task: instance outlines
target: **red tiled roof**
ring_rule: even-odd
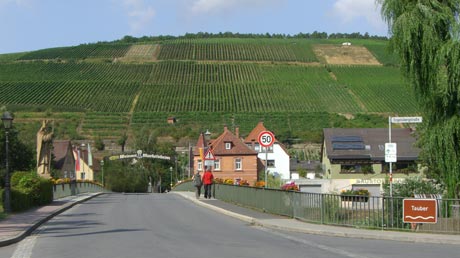
[[[258,137],[260,133],[264,131],[268,131],[266,127],[264,125],[262,121],[260,121],[256,126],[245,139],[244,143],[258,142]],[[278,142],[275,135],[275,139],[274,142]]]
[[[210,145],[215,156],[219,156],[228,155],[257,155],[257,152],[251,149],[246,145],[238,138],[226,127],[224,127],[224,132],[216,139],[211,142]],[[226,143],[231,143],[231,149],[226,149]]]
[[[65,157],[67,153],[69,145],[70,145],[70,141],[66,140],[54,140],[53,143],[53,151],[52,151],[55,158],[55,160],[59,160]]]
[[[71,145],[70,141],[66,140],[54,140],[53,143],[53,148],[52,152],[54,156],[55,164],[56,168],[60,168],[63,166],[65,158],[69,149],[70,143]]]

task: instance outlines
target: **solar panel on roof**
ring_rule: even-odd
[[[361,136],[332,136],[332,142],[363,142],[363,140]]]
[[[333,150],[363,150],[365,149],[365,145],[362,143],[333,143],[332,146]]]

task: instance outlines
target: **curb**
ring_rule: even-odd
[[[0,247],[6,246],[19,242],[28,236],[41,225],[57,215],[71,208],[76,205],[91,199],[100,195],[104,194],[106,193],[101,192],[84,198],[71,203],[68,203],[59,209],[58,209],[45,217],[37,221],[31,226],[26,230],[14,237],[4,240],[0,240]]]

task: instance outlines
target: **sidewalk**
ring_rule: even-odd
[[[407,232],[402,232],[383,230],[373,230],[315,224],[304,222],[290,218],[267,214],[224,202],[216,199],[203,199],[205,198],[195,199],[195,192],[170,192],[179,195],[202,206],[255,225],[268,228],[312,234],[341,237],[347,237],[363,239],[369,239],[399,241],[420,243],[449,244],[460,245],[460,235],[429,234],[425,233]]]
[[[49,205],[29,210],[28,211],[10,215],[5,219],[0,221],[0,247],[16,243],[20,241],[29,235],[42,224],[58,214],[59,214],[79,203],[80,203],[99,195],[103,193],[86,193],[75,196],[71,196],[55,200]]]

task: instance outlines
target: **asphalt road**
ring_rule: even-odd
[[[199,206],[177,195],[169,194],[109,194],[100,196],[78,205],[59,215],[42,226],[33,234],[17,244],[0,248],[0,257],[29,258],[78,258],[82,257],[139,258],[147,257],[170,258],[251,258],[262,257],[266,258],[293,257],[320,258],[324,257],[345,258],[381,258],[385,257],[406,258],[459,257],[460,249],[459,245],[435,245],[330,237],[271,230],[253,226],[241,221]]]

